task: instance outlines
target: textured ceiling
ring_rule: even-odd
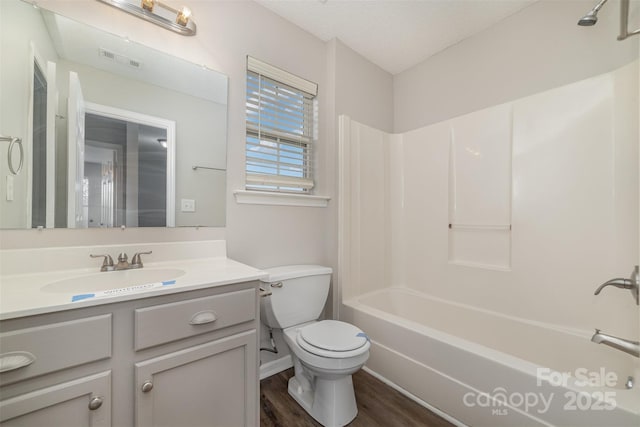
[[[368,59],[390,73],[397,74],[421,62],[430,56],[492,25],[536,1],[531,0],[261,0],[255,1],[324,41],[337,38]]]

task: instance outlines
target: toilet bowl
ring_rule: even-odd
[[[326,427],[337,427],[346,425],[357,416],[357,408],[351,375],[359,370],[369,358],[370,343],[366,334],[352,324],[334,320],[317,320],[325,304],[329,288],[331,269],[326,267],[304,265],[279,267],[267,270],[270,276],[262,283],[264,288],[269,287],[271,295],[261,299],[261,315],[263,322],[270,327],[282,329],[285,341],[291,352],[295,374],[289,381],[288,392],[314,419]]]
[[[351,375],[359,370],[369,357],[370,343],[364,334],[352,325],[340,321],[325,320],[283,330],[285,340],[294,357],[295,376],[289,380],[288,390],[290,395],[315,419],[325,426],[343,426],[353,420],[357,414],[357,408]],[[344,338],[350,336],[356,337],[349,349],[334,349],[345,343]],[[333,331],[333,335],[327,335],[316,341],[318,336]]]

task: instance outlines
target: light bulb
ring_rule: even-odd
[[[155,4],[155,0],[142,0],[141,5],[143,9],[149,11],[149,12],[153,12],[153,9]]]
[[[191,15],[191,11],[188,7],[183,7],[178,13],[176,19],[176,23],[182,26],[186,26],[188,22]]]

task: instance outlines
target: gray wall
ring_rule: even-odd
[[[192,166],[201,164],[203,159],[207,159],[206,164],[212,167],[224,168],[226,164],[226,115],[226,109],[223,105],[156,86],[125,78],[84,65],[61,60],[58,65],[58,76],[61,105],[66,105],[69,71],[78,72],[85,100],[91,102],[176,121],[176,226],[215,225],[225,223],[225,210],[223,204],[215,203],[213,195],[216,190],[225,185],[225,177],[217,173],[204,173],[192,170]],[[184,213],[180,211],[180,201],[183,198],[196,199],[196,213]],[[217,201],[224,201],[224,196],[218,194]],[[60,123],[63,129],[67,122]],[[66,137],[60,139],[66,142]]]
[[[229,257],[262,268],[276,265],[300,263],[318,263],[337,268],[337,151],[335,121],[336,115],[345,113],[357,116],[359,120],[388,129],[392,128],[392,79],[389,75],[337,41],[327,44],[251,1],[190,1],[199,35],[189,38],[176,35],[97,2],[66,2],[62,0],[44,0],[39,3],[45,7],[111,32],[127,36],[131,39],[225,73],[229,78],[226,207],[227,223],[225,228],[130,229],[123,230],[48,230],[38,233],[22,230],[0,231],[1,247],[25,247],[157,241],[194,240],[213,238],[227,238]],[[244,140],[246,55],[251,55],[319,84],[319,139],[316,147],[316,193],[332,197],[328,208],[285,207],[236,204],[232,191],[244,188]],[[282,355],[288,353],[280,337],[276,337]],[[85,95],[89,100],[94,96],[88,88]],[[275,358],[263,353],[264,362]],[[255,27],[249,32],[247,23]]]
[[[226,208],[227,224],[225,228],[187,228],[169,229],[0,231],[1,247],[19,247],[196,240],[227,237],[229,257],[262,268],[280,264],[317,263],[337,268],[337,168],[338,160],[336,119],[339,114],[349,114],[359,121],[381,129],[401,132],[431,123],[600,73],[629,61],[638,51],[637,39],[617,43],[617,8],[610,5],[601,11],[601,22],[594,28],[578,28],[574,22],[593,5],[584,1],[539,2],[472,38],[465,40],[411,69],[393,77],[367,61],[337,40],[325,43],[251,1],[190,1],[199,35],[189,38],[179,36],[97,2],[70,2],[62,0],[40,0],[41,5],[98,27],[225,73],[229,78]],[[319,140],[316,148],[317,164],[317,193],[331,197],[328,208],[282,207],[237,204],[232,191],[244,188],[245,55],[251,55],[319,84]],[[284,349],[284,344],[278,339],[279,348]]]
[[[46,75],[47,67],[46,61],[51,60],[55,61],[57,57],[47,33],[43,29],[43,23],[38,11],[32,8],[15,7],[23,5],[5,1],[2,6],[2,13],[0,17],[0,62],[3,66],[0,75],[0,134],[22,138],[25,151],[25,160],[22,171],[14,178],[14,201],[6,201],[6,177],[10,175],[7,159],[8,142],[0,142],[0,213],[0,228],[22,228],[31,226],[31,220],[26,217],[27,196],[27,178],[31,173],[31,167],[29,163],[30,143],[28,139],[27,118],[29,107],[29,93],[32,80],[30,58],[30,43],[33,42],[37,51],[43,60],[42,70]],[[15,167],[18,163],[18,150],[16,147],[13,158]]]
[[[619,30],[619,2],[610,2],[601,9],[597,26],[580,28],[576,23],[596,3],[589,0],[541,0],[493,26],[437,54],[411,69],[394,76],[394,132],[404,132],[460,115],[560,86],[615,69],[638,57],[638,37],[616,41]],[[640,22],[636,15],[630,22]]]

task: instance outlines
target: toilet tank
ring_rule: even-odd
[[[271,292],[270,296],[260,298],[261,306],[261,321],[270,327],[282,329],[318,319],[325,305],[328,294],[332,268],[315,265],[291,265],[270,268],[265,270],[270,276],[262,280],[261,287]]]

